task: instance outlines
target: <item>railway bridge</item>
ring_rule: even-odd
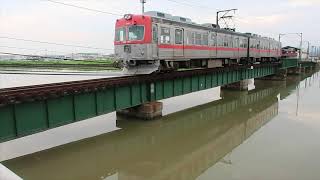
[[[248,79],[269,77],[266,79],[285,79],[287,73],[301,73],[308,69],[314,68],[315,64],[310,62],[306,63],[301,63],[294,59],[285,59],[279,64],[260,64],[249,66],[240,66],[206,69],[186,70],[162,74],[142,75],[111,78],[90,80],[32,86],[4,89],[0,90],[0,142],[10,140],[53,128],[87,119],[93,117],[116,111],[121,113],[132,114],[145,118],[150,119],[157,115],[161,115],[162,105],[156,102],[160,100],[221,86],[228,88],[242,89],[245,90],[247,85],[244,81]]]
[[[278,114],[278,97],[279,93],[284,99],[287,94],[291,94],[299,81],[289,81],[287,82],[271,82],[269,87],[261,86],[259,81],[256,89],[249,92],[237,92],[223,91],[222,95],[225,98],[168,116],[164,117],[164,121],[154,122],[137,122],[128,126],[128,123],[121,120],[117,122],[117,126],[121,128],[120,130],[75,143],[69,146],[63,146],[51,151],[45,151],[29,156],[24,157],[8,162],[4,162],[4,165],[11,167],[16,172],[24,167],[25,163],[18,162],[34,162],[34,158],[45,159],[51,159],[52,163],[48,166],[47,161],[38,161],[27,167],[33,171],[29,174],[37,173],[41,173],[61,179],[68,177],[72,177],[76,170],[79,177],[86,177],[89,179],[94,179],[96,174],[103,174],[105,178],[118,173],[120,179],[186,179],[185,174],[191,172],[191,179],[198,176],[218,162],[227,154],[240,144],[250,137],[252,134]],[[78,166],[76,168],[67,163],[59,163],[71,160]],[[74,153],[74,149],[81,149],[81,153]],[[93,164],[97,164],[96,168],[87,168]],[[86,171],[78,171],[78,169],[86,169]],[[228,93],[233,93],[232,97]],[[249,112],[244,115],[243,112]],[[161,151],[158,149],[166,149]],[[77,157],[81,154],[81,158]],[[233,117],[240,117],[236,119]]]

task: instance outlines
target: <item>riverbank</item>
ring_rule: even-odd
[[[0,61],[0,65],[113,65],[115,61],[111,59],[104,59],[102,60],[4,60]]]
[[[98,70],[98,71],[105,70],[118,70],[120,69],[118,63],[110,59],[107,59],[103,60],[6,60],[0,61],[0,69],[3,70],[7,70],[28,69],[45,69],[66,70],[74,70],[89,71]]]

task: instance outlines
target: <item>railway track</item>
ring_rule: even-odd
[[[94,91],[103,90],[109,87],[114,87],[135,84],[165,80],[175,79],[181,77],[186,77],[194,75],[204,75],[209,73],[218,72],[223,72],[234,71],[238,69],[244,69],[249,68],[279,66],[278,62],[273,64],[259,64],[251,66],[235,66],[216,68],[189,70],[181,71],[177,71],[169,73],[162,73],[147,75],[125,76],[110,78],[76,81],[39,85],[19,87],[12,88],[0,89],[0,107],[9,104],[14,104],[22,102],[40,100],[51,98],[55,98],[65,96],[69,94],[78,94],[86,92],[90,92]]]

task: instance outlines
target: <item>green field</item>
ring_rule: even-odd
[[[114,61],[111,59],[105,59],[103,60],[4,60],[0,61],[0,66],[3,65],[16,65],[14,66],[21,65],[21,66],[28,65],[113,65]]]
[[[88,71],[106,71],[104,70],[118,71],[121,69],[119,65],[112,59],[101,59],[97,60],[4,60],[0,61],[0,70],[22,70],[22,71],[31,69],[58,70],[67,70]]]

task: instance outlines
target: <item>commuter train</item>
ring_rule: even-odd
[[[234,65],[245,64],[261,63],[278,61],[281,56],[281,43],[273,39],[249,33],[239,33],[229,29],[223,29],[214,24],[197,24],[186,18],[153,11],[138,15],[127,14],[122,18],[117,20],[115,28],[115,38],[114,42],[115,48],[115,57],[123,63],[125,73],[130,74],[149,74],[155,72],[171,70],[182,68],[211,68]]]

